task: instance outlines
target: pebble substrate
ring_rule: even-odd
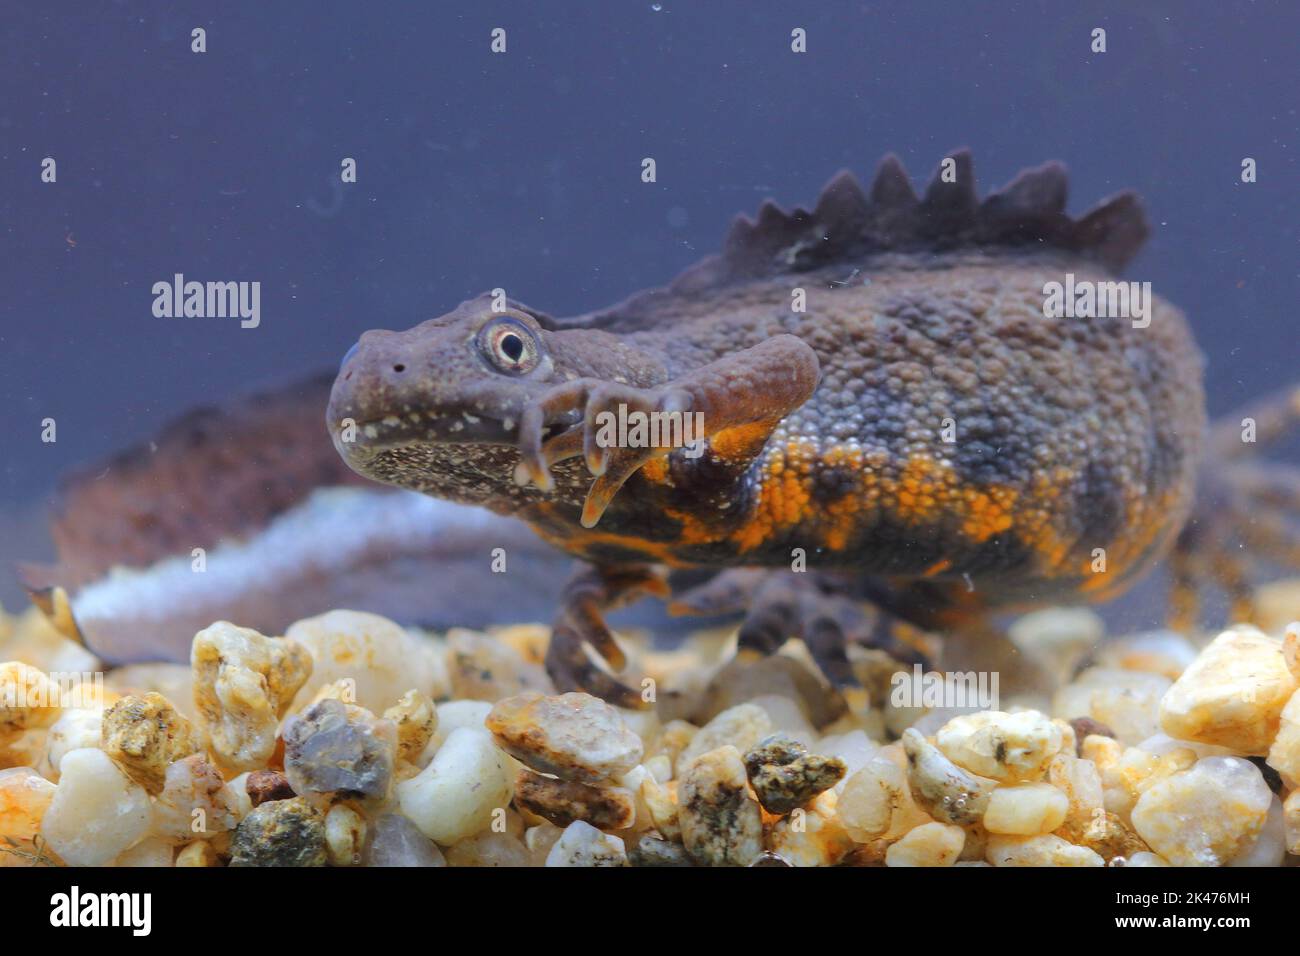
[[[736,655],[728,632],[701,632],[673,651],[656,650],[639,635],[623,635],[633,671],[651,676],[656,708],[621,710],[585,693],[556,694],[541,664],[550,632],[541,625],[429,635],[370,614],[340,610],[298,622],[277,638],[219,621],[194,636],[191,665],[135,664],[71,687],[63,676],[102,670],[90,651],[64,638],[35,611],[0,617],[0,866],[836,866],[1281,866],[1300,862],[1300,628],[1299,581],[1270,586],[1264,631],[1241,624],[1203,643],[1166,631],[1103,639],[1101,621],[1088,610],[1048,610],[1020,618],[1012,632],[1019,648],[1058,680],[1055,686],[1001,700],[999,710],[894,706],[891,678],[904,667],[878,651],[854,649],[851,660],[864,688],[839,706],[797,641],[765,660]]]

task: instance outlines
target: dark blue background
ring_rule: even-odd
[[[740,2],[429,3],[3,3],[0,15],[0,561],[43,556],[39,512],[62,470],[143,438],[193,404],[333,364],[365,328],[410,326],[494,285],[555,314],[595,308],[668,278],[717,246],[731,216],[771,197],[805,204],[840,166],[869,175],[882,153],[896,151],[919,180],[954,146],[972,146],[981,190],[1005,183],[1018,169],[1056,157],[1070,164],[1072,212],[1128,186],[1144,195],[1154,235],[1129,273],[1188,310],[1207,356],[1211,411],[1220,412],[1295,375],[1300,288],[1297,82],[1300,6],[1293,2],[834,3]],[[261,280],[262,327],[241,331],[236,320],[153,318],[151,285],[179,271],[196,280]],[[360,182],[338,189],[339,161],[356,157]],[[1242,157],[1258,159],[1259,183],[1239,183]],[[508,54],[489,53],[489,31],[507,28]],[[58,445],[39,442],[41,418],[58,420]],[[807,28],[809,53],[790,53],[790,29]],[[42,157],[58,159],[58,184],[39,182]],[[1109,53],[1090,53],[1092,27],[1107,28]],[[638,180],[643,156],[657,158],[658,184]],[[190,53],[192,27],[207,28],[208,53]],[[15,599],[5,575],[0,596]]]

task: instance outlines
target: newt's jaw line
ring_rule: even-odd
[[[352,470],[369,479],[464,503],[478,504],[509,512],[537,499],[553,497],[535,489],[519,489],[512,478],[519,459],[518,442],[520,414],[508,410],[499,416],[485,413],[477,407],[473,409],[414,411],[377,417],[352,419],[346,414],[332,415],[328,426],[336,450]],[[560,423],[547,427],[546,437],[570,426]]]
[[[336,422],[334,427],[335,443],[345,451],[348,443],[373,452],[413,445],[436,443],[514,445],[519,425],[517,416],[497,418],[464,411],[458,414],[431,414],[415,412],[356,422],[349,427]],[[345,433],[353,434],[351,443],[344,437]]]

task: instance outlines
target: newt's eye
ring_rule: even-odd
[[[537,365],[540,355],[540,348],[532,332],[520,322],[512,318],[502,318],[485,325],[479,335],[479,346],[489,360],[501,371],[514,374],[523,374],[529,372]]]

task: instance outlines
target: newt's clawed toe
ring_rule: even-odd
[[[649,461],[684,445],[688,435],[679,418],[692,409],[691,393],[679,388],[647,388],[583,378],[551,387],[526,407],[520,423],[519,446],[521,457],[513,478],[521,486],[532,483],[545,492],[554,488],[550,465],[581,456],[594,479],[584,504],[581,521],[584,527],[593,528],[626,480]],[[548,438],[544,436],[547,428],[577,416],[576,423]]]
[[[600,667],[587,651],[591,648],[615,671],[626,668],[626,657],[604,620],[604,613],[643,596],[667,597],[668,589],[663,575],[655,569],[642,566],[613,568],[583,567],[565,586],[544,663],[558,691],[583,690],[620,707],[645,709],[650,703],[640,691],[624,684]]]
[[[925,663],[920,653],[893,638],[890,618],[882,614],[873,616],[863,604],[847,593],[842,593],[831,578],[812,572],[775,571],[740,568],[726,570],[707,582],[678,596],[669,606],[673,614],[720,614],[744,611],[738,635],[738,651],[754,651],[764,655],[775,653],[790,637],[801,639],[824,676],[838,691],[859,686],[846,652],[849,644],[878,647],[903,663]]]

